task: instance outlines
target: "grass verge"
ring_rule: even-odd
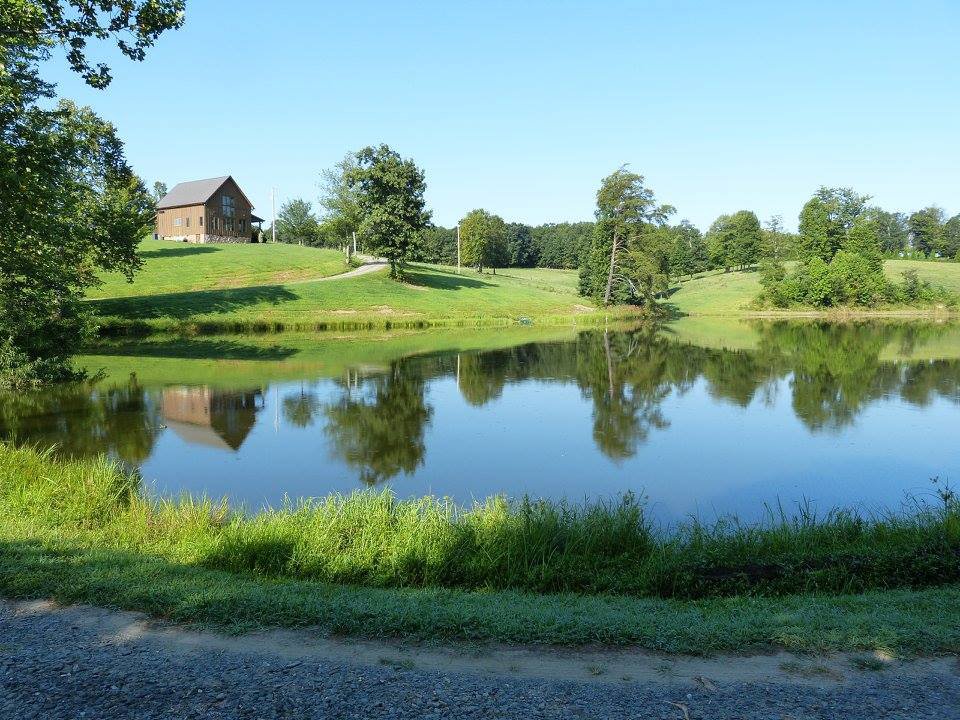
[[[960,510],[948,495],[942,508],[920,509],[913,515],[866,520],[842,512],[820,521],[809,518],[757,528],[694,526],[662,538],[653,533],[635,502],[585,508],[493,501],[465,512],[430,499],[401,503],[384,494],[359,494],[251,516],[230,513],[222,503],[189,500],[160,501],[141,496],[136,481],[107,460],[57,461],[50,454],[0,444],[0,593],[16,597],[47,597],[141,610],[172,619],[241,628],[253,625],[319,625],[334,632],[554,643],[629,643],[679,652],[734,650],[772,643],[795,649],[890,649],[903,652],[960,650]]]

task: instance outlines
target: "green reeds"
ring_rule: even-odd
[[[87,549],[122,550],[161,558],[169,562],[253,576],[290,578],[383,588],[441,588],[569,592],[683,599],[740,596],[777,596],[801,592],[858,593],[874,589],[931,587],[960,581],[960,502],[945,489],[936,503],[920,503],[905,512],[868,516],[850,511],[835,511],[819,517],[806,507],[794,515],[772,508],[764,522],[747,525],[728,519],[711,524],[692,522],[667,530],[655,528],[645,514],[643,503],[630,494],[617,501],[585,505],[495,498],[465,508],[435,497],[400,501],[388,492],[360,492],[295,503],[254,514],[232,511],[225,502],[186,497],[158,500],[141,492],[139,480],[106,459],[62,461],[45,452],[0,445],[0,535],[7,541],[54,542]]]

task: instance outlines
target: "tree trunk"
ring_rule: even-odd
[[[618,236],[617,231],[614,231],[611,250],[610,265],[604,298],[604,304],[609,306],[611,297],[612,287],[615,269],[615,259],[618,246]]]
[[[614,396],[614,375],[612,357],[609,335],[609,330],[605,328],[604,335],[604,345],[608,376],[608,391],[609,397],[612,403]]]

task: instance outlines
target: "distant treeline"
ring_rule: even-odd
[[[589,250],[594,230],[594,222],[564,222],[531,226],[520,223],[506,223],[506,244],[500,266],[521,267],[538,267],[576,269],[580,267],[586,254]],[[456,229],[434,226],[426,231],[418,259],[425,262],[453,265],[457,263]]]
[[[846,188],[820,188],[803,207],[799,217],[799,233],[786,232],[780,215],[763,220],[746,208],[719,216],[704,232],[687,220],[677,220],[674,206],[658,203],[643,177],[622,168],[604,179],[599,190],[594,221],[549,223],[533,226],[507,220],[481,207],[470,211],[460,220],[460,263],[480,271],[508,267],[538,267],[580,270],[580,292],[603,302],[646,302],[666,291],[672,281],[712,270],[746,269],[763,265],[774,270],[768,279],[779,284],[784,260],[805,263],[816,255],[829,264],[838,250],[869,257],[905,257],[960,260],[960,214],[952,217],[934,205],[909,214],[887,211],[870,204],[870,197]],[[283,242],[345,249],[354,245],[362,252],[385,252],[388,246],[398,262],[415,261],[452,265],[458,262],[457,229],[431,223],[430,213],[423,208],[396,248],[390,245],[403,218],[396,217],[385,223],[365,207],[362,181],[364,152],[348,154],[338,165],[323,172],[319,212],[306,200],[298,198],[284,203],[277,218],[277,239]],[[376,169],[377,193],[392,197],[393,207],[407,207],[400,199],[405,180],[399,169],[412,174],[422,195],[423,172],[391,151],[381,159],[386,163]],[[843,271],[848,275],[863,276],[863,268],[851,266]]]

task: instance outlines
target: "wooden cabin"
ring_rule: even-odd
[[[252,213],[253,205],[230,175],[216,178],[179,183],[157,203],[156,227],[154,238],[194,243],[240,243],[259,242],[261,235],[261,227],[263,220]]]

